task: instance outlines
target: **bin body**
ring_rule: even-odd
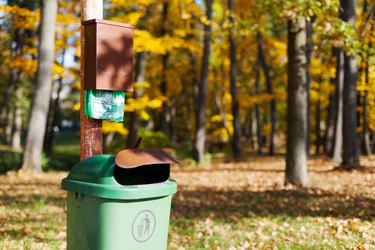
[[[177,190],[177,182],[170,180],[160,183],[125,186],[117,183],[112,173],[115,167],[113,156],[108,155],[92,156],[76,165],[62,183],[62,188],[68,191],[67,200],[67,250],[134,250],[149,249],[158,250],[167,249],[168,230],[172,196]]]
[[[68,212],[67,216],[68,226],[67,236],[68,242],[68,249],[83,249],[97,250],[102,249],[115,250],[132,249],[136,250],[147,249],[166,249],[167,245],[169,218],[171,202],[171,196],[159,197],[159,198],[140,200],[131,200],[127,201],[107,199],[68,192]],[[150,221],[148,227],[144,221],[146,214]]]

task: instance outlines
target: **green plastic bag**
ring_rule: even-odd
[[[84,114],[87,116],[95,119],[108,120],[116,122],[120,122],[123,121],[124,111],[125,97],[125,93],[122,91],[93,90],[85,90],[84,95]]]

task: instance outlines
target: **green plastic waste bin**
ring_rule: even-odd
[[[167,248],[168,229],[172,195],[177,191],[177,183],[169,178],[169,162],[151,162],[146,159],[144,165],[140,163],[127,167],[116,165],[115,156],[111,155],[97,155],[84,160],[74,166],[67,177],[62,182],[62,189],[67,190],[67,249],[72,250],[93,250],[97,249],[108,250],[127,249],[131,250],[150,249],[154,250]]]

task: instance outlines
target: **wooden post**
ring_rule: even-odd
[[[81,25],[81,79],[80,102],[80,159],[82,160],[94,155],[102,154],[102,121],[98,120],[92,119],[84,115],[84,106],[83,102],[84,98],[84,69],[85,65],[84,58],[84,48],[85,44],[84,37],[85,32],[83,24]],[[83,21],[97,18],[99,19],[103,19],[103,0],[81,0],[81,21]]]

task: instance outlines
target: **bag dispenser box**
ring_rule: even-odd
[[[84,58],[85,62],[84,71],[85,78],[84,87],[85,90],[101,90],[124,91],[133,91],[133,87],[132,83],[133,79],[133,37],[134,27],[133,25],[97,19],[93,19],[82,22],[84,28],[85,38]]]

